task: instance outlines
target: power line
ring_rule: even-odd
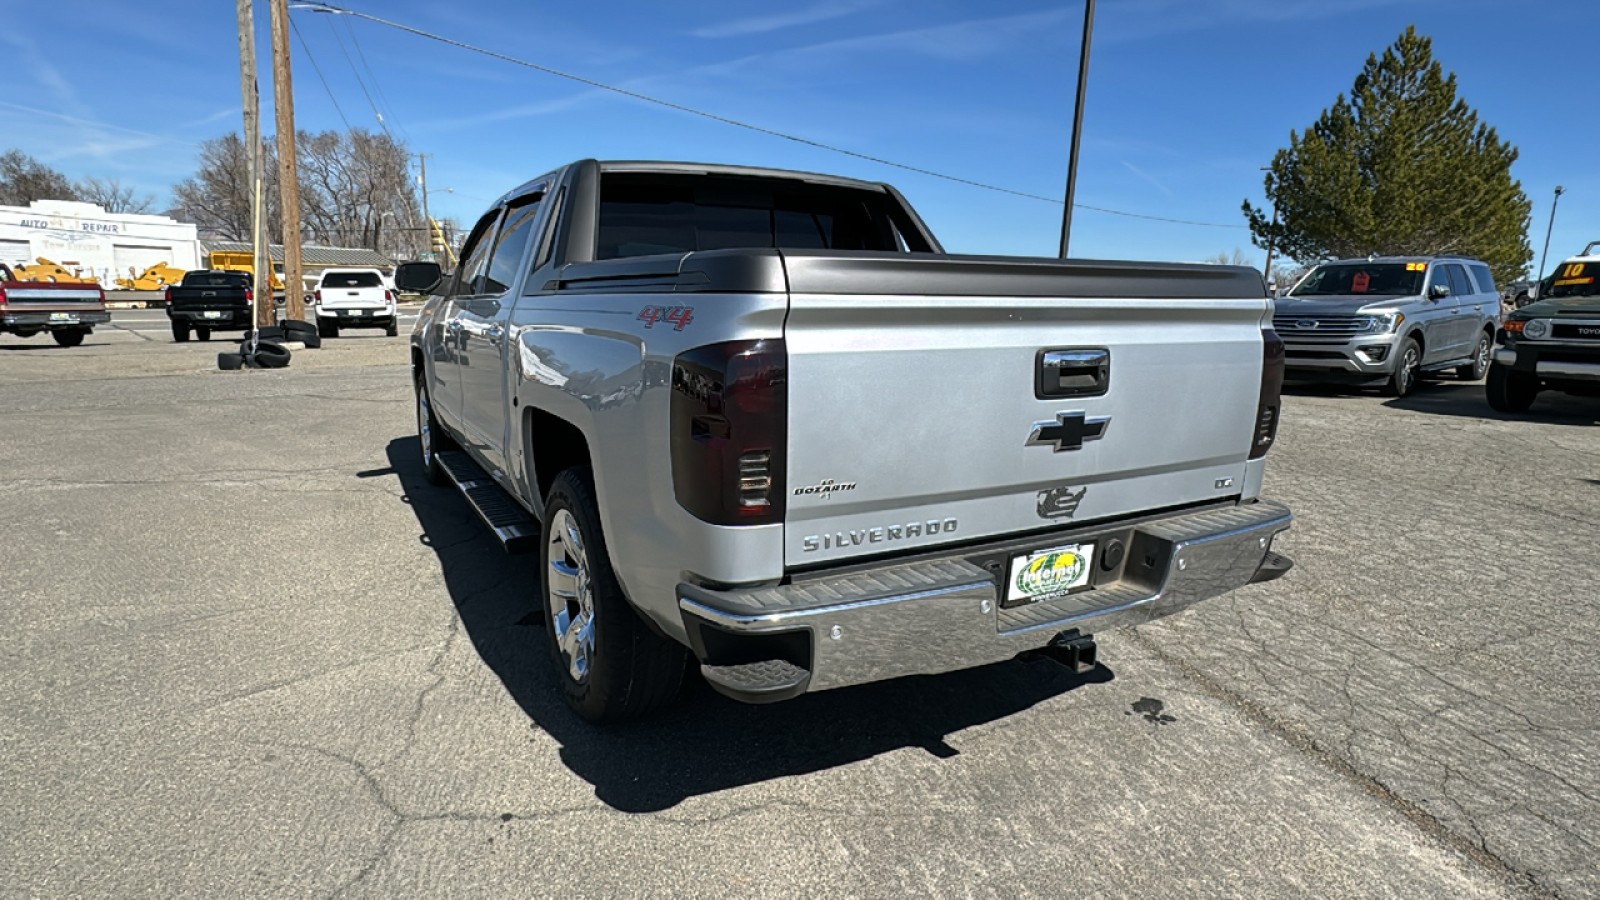
[[[314,57],[308,45],[304,39],[293,19],[291,17],[290,24],[294,34],[322,84],[347,131],[353,130]]]
[[[369,91],[343,41],[339,36],[336,28],[329,21],[329,30],[334,37],[347,61],[358,84],[370,107],[381,130],[393,141],[393,136],[390,132],[382,114]]]
[[[409,134],[397,117],[394,115],[395,109],[384,93],[375,71],[370,65],[358,40],[355,32],[349,21],[345,19],[344,23],[346,31],[361,63],[367,72],[370,81],[380,103],[388,111],[389,119],[409,141]]]
[[[895,161],[751,123],[655,97],[515,57],[366,13],[314,0],[306,0],[296,6],[316,11],[355,16],[424,38],[630,98],[736,127],[819,149],[959,184],[1064,206],[1061,199],[995,185]],[[1240,229],[1246,225],[1195,221],[1151,215],[1082,204],[1074,204],[1075,208],[1131,218],[1201,227]]]

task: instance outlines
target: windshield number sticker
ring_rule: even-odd
[[[1584,270],[1584,264],[1580,263],[1575,263],[1565,266],[1561,274],[1562,278],[1576,278],[1582,275]]]
[[[1364,293],[1368,291],[1370,284],[1370,276],[1367,272],[1359,271],[1354,274],[1352,278],[1352,291],[1355,293]]]
[[[1415,271],[1416,272],[1425,271],[1426,267],[1426,263],[1422,262],[1408,262],[1406,265],[1406,271],[1411,272]]]
[[[638,314],[637,319],[645,323],[645,328],[653,328],[659,321],[673,326],[675,331],[683,331],[693,320],[693,307],[685,306],[664,307],[660,306],[647,306]]]

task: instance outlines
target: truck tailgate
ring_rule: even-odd
[[[1271,310],[1258,274],[1239,268],[875,255],[841,259],[785,253],[792,296],[786,326],[789,410],[785,565],[797,567],[1011,535],[1239,495],[1252,438],[1263,368],[1263,326]]]

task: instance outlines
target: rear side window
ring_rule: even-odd
[[[1487,265],[1476,263],[1468,266],[1480,293],[1496,293],[1497,291],[1491,272]]]
[[[844,186],[812,184],[791,179],[735,176],[678,175],[669,173],[607,173],[602,175],[596,258],[603,259],[733,248],[765,248],[906,251],[906,237],[917,234],[900,206],[889,194]]]
[[[247,273],[225,272],[192,272],[184,275],[181,285],[186,286],[244,288],[250,287],[250,277]]]
[[[363,288],[378,287],[383,284],[377,272],[353,272],[351,273],[325,273],[322,279],[321,286],[327,288]]]
[[[1452,296],[1461,297],[1469,295],[1476,292],[1462,265],[1451,263],[1442,267],[1445,271]]]
[[[480,219],[464,246],[454,293],[458,296],[470,296],[480,293],[483,277],[486,271],[490,247],[490,239],[501,210],[495,209]]]

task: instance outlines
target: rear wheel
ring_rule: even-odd
[[[57,344],[64,347],[75,347],[81,345],[88,331],[81,329],[59,329],[52,331],[52,336]]]
[[[211,330],[209,327],[197,326],[194,330],[196,336],[199,341],[204,342],[209,341],[211,336]]]
[[[319,317],[317,324],[319,336],[323,338],[336,338],[338,335],[338,323]]]
[[[1491,346],[1491,338],[1488,332],[1484,332],[1479,335],[1478,341],[1474,348],[1471,364],[1457,367],[1456,372],[1457,377],[1462,380],[1474,381],[1484,378],[1489,365]]]
[[[1385,386],[1386,392],[1392,397],[1404,397],[1411,393],[1417,384],[1422,358],[1421,345],[1414,339],[1407,339],[1402,345],[1396,359],[1395,368]]]
[[[651,630],[625,598],[609,561],[589,468],[568,468],[555,479],[545,507],[545,530],[540,552],[540,583],[550,652],[568,705],[584,719],[598,724],[636,719],[672,701],[681,687],[686,661],[685,648]]]
[[[174,319],[171,324],[172,333],[174,342],[186,342],[190,340],[191,329],[190,325],[185,321]]]
[[[1540,388],[1537,376],[1515,371],[1499,363],[1493,363],[1487,368],[1486,393],[1489,404],[1495,411],[1515,413],[1528,410],[1535,400]]]
[[[391,320],[386,327],[385,330],[386,335],[390,337],[394,337],[398,336],[398,324],[396,320]]]

